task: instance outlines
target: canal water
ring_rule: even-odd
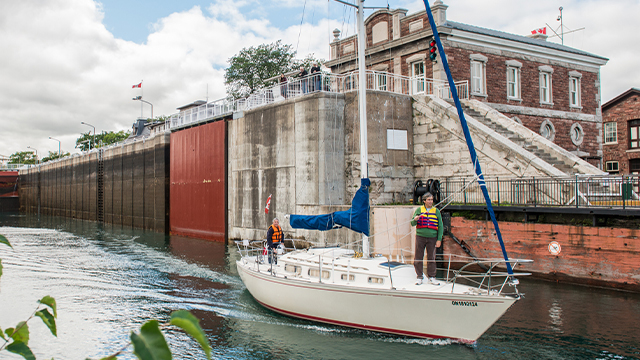
[[[404,338],[292,319],[262,308],[250,295],[237,275],[234,262],[240,256],[234,247],[207,241],[104,226],[91,222],[63,218],[0,214],[0,234],[7,236],[14,249],[0,244],[3,274],[0,280],[0,328],[6,329],[29,317],[43,296],[51,294],[58,302],[58,338],[53,336],[37,317],[29,323],[31,334],[30,346],[38,359],[70,359],[99,358],[115,353],[129,342],[129,333],[151,318],[166,322],[173,310],[188,309],[201,320],[217,359],[385,359],[401,357],[407,359],[621,359],[640,358],[640,294],[629,293],[546,282],[522,278],[520,288],[527,294],[472,346],[447,341]],[[166,327],[165,333],[176,359],[201,359],[205,356],[194,341],[179,331]],[[2,351],[0,359],[18,359],[22,357]],[[129,350],[121,359],[135,359]]]

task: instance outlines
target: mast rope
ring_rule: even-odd
[[[428,0],[423,0],[425,5],[430,25],[439,53],[443,67],[446,73],[451,93],[457,109],[460,121],[465,137],[470,154],[472,162],[476,164],[475,168],[479,183],[485,199],[488,211],[492,220],[501,248],[502,252],[509,275],[513,275],[513,270],[508,257],[499,227],[492,205],[477,157],[474,145],[472,141],[470,133],[461,105],[448,63],[447,59],[430,7]]]

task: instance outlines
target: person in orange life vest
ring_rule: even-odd
[[[269,255],[269,263],[271,263],[271,259],[274,258],[277,264],[277,260],[274,255],[274,249],[280,245],[284,240],[283,236],[283,232],[279,224],[279,220],[276,218],[274,218],[272,224],[269,228],[267,232],[267,243]]]
[[[433,206],[433,194],[427,193],[421,197],[425,206],[418,207],[415,211],[411,223],[412,227],[417,225],[416,232],[416,236],[414,266],[417,276],[417,285],[422,285],[424,276],[423,273],[423,260],[426,247],[428,261],[427,270],[428,282],[435,285],[439,285],[436,279],[436,265],[435,261],[436,253],[436,248],[441,246],[443,231],[442,218],[439,209]]]

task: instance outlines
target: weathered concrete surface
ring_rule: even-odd
[[[280,218],[286,237],[308,240],[316,244],[344,242],[354,236],[345,230],[318,233],[291,229],[285,219],[286,214],[320,214],[348,208],[351,199],[345,195],[345,166],[344,151],[345,141],[344,118],[344,94],[315,93],[303,97],[288,100],[245,112],[243,117],[230,121],[228,127],[229,151],[229,239],[261,239],[265,237],[267,228],[274,216]],[[271,194],[270,213],[265,214],[266,201]]]
[[[105,223],[137,227],[162,232],[168,232],[168,183],[169,179],[168,166],[169,134],[160,134],[140,141],[104,148],[102,157],[104,189],[102,209]],[[23,212],[47,214],[97,221],[100,208],[98,204],[98,173],[99,157],[98,150],[80,155],[75,155],[20,171],[20,207]]]
[[[374,91],[367,91],[367,121],[369,173],[371,184],[370,198],[372,204],[406,203],[411,199],[414,180],[414,131],[412,115],[412,98],[405,95]],[[345,94],[345,107],[344,111],[345,125],[345,148],[347,195],[348,199],[352,198],[359,187],[360,169],[360,133],[357,91]],[[387,133],[389,129],[406,131],[408,150],[392,150],[387,148]]]

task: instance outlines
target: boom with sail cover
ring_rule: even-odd
[[[289,223],[293,228],[325,231],[341,227],[345,227],[368,236],[369,236],[369,212],[370,208],[369,201],[369,192],[370,180],[367,178],[362,178],[360,187],[353,198],[351,208],[347,210],[334,212],[329,214],[317,215],[290,215]]]

